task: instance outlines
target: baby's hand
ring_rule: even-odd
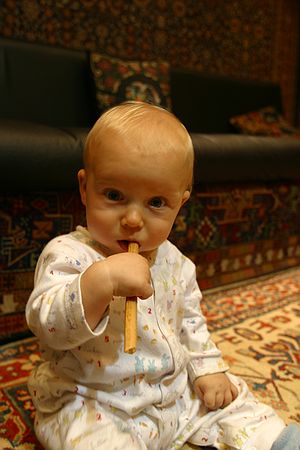
[[[225,407],[231,403],[238,395],[238,391],[236,387],[232,384],[226,374],[222,373],[216,373],[198,377],[194,382],[194,389],[200,399],[206,407],[210,410],[214,410]]]
[[[145,299],[152,295],[153,292],[150,281],[150,271],[148,262],[144,257],[138,254],[130,253],[122,253],[110,256],[104,260],[96,262],[89,267],[81,276],[81,286],[82,300],[85,313],[85,317],[91,329],[95,328],[103,316],[113,296],[120,296],[124,297],[135,296]]]
[[[151,284],[149,264],[147,260],[141,255],[133,253],[120,253],[107,257],[103,263],[106,265],[107,277],[107,282],[111,283],[112,291],[112,295],[125,297],[136,296],[145,299],[152,295],[153,290]]]

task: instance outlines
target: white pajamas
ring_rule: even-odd
[[[227,371],[219,351],[211,341],[200,307],[201,294],[196,282],[194,264],[167,241],[159,247],[155,260],[151,262],[151,275],[154,293],[149,299],[138,301],[138,337],[137,352],[131,355],[123,352],[125,298],[114,297],[105,316],[94,330],[90,329],[85,319],[80,290],[80,275],[93,263],[103,258],[86,230],[80,227],[74,232],[54,239],[46,246],[39,259],[35,277],[35,288],[27,304],[26,315],[30,329],[40,338],[42,355],[45,361],[34,370],[29,381],[29,388],[37,411],[35,427],[38,438],[47,449],[126,449],[173,450],[181,448],[187,440],[198,445],[212,445],[221,448],[269,450],[273,442],[284,426],[273,410],[255,400],[243,381],[228,374],[239,389],[239,397],[224,409],[207,413],[191,389],[192,383],[199,375]],[[267,431],[266,444],[255,447],[255,438]]]

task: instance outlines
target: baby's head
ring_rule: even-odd
[[[88,136],[85,148],[84,157],[85,170],[92,170],[94,165],[99,158],[104,157],[118,157],[118,152],[124,152],[123,147],[111,147],[108,155],[101,154],[102,145],[104,141],[113,135],[121,140],[126,141],[130,147],[126,150],[131,153],[135,160],[141,158],[154,160],[157,158],[177,158],[181,167],[182,175],[186,177],[187,182],[185,187],[191,191],[193,174],[193,160],[194,156],[193,147],[190,136],[181,122],[172,114],[168,111],[156,106],[140,102],[127,102],[110,109],[101,116],[95,124]]]
[[[142,251],[147,252],[155,249],[168,235],[178,212],[183,203],[189,198],[192,186],[194,153],[190,136],[179,120],[171,113],[161,108],[141,102],[127,102],[110,109],[101,116],[88,135],[84,155],[84,169],[80,170],[78,175],[82,200],[86,207],[88,228],[94,238],[103,244],[108,249],[107,253],[114,253],[125,249],[125,245],[132,240],[139,242]],[[119,231],[115,229],[115,240],[119,243],[115,245],[97,230],[106,228],[105,222],[109,211],[113,212],[115,221],[119,222]],[[156,226],[146,229],[145,224],[154,225],[156,220]],[[96,211],[100,211],[97,221]]]

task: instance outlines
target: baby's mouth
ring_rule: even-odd
[[[119,240],[117,241],[119,245],[124,252],[127,252],[128,251],[128,247],[131,241],[132,242],[134,241],[124,240]]]

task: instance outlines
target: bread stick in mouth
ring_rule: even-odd
[[[124,336],[124,352],[131,354],[135,353],[136,349],[137,339],[137,297],[127,297],[125,304],[125,313]],[[128,246],[128,252],[135,253],[139,253],[139,244],[135,242],[130,242]]]

